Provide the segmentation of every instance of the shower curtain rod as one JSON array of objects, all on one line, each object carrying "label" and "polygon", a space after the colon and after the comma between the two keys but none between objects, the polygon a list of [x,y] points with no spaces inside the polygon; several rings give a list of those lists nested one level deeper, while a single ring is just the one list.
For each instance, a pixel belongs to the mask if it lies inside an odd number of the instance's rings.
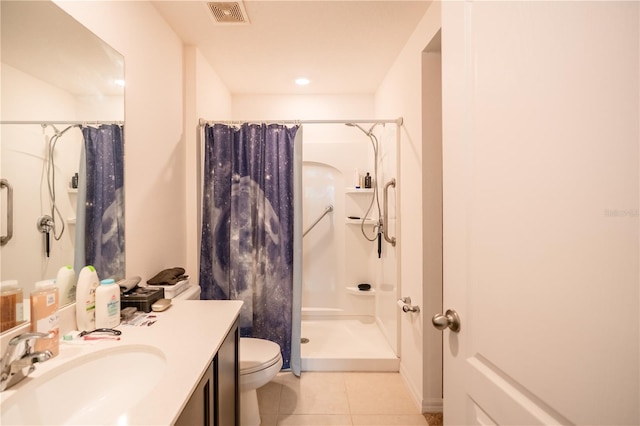
[{"label": "shower curtain rod", "polygon": [[352,120],[206,120],[202,118],[199,119],[199,126],[218,124],[228,124],[232,125],[236,124],[240,124],[248,122],[253,123],[270,123],[293,124],[345,124],[349,123],[360,124],[378,124],[393,123],[399,125],[403,125],[403,118],[401,117],[394,119],[376,119],[364,120],[360,119]]},{"label": "shower curtain rod", "polygon": [[49,125],[88,125],[111,124],[124,125],[124,121],[0,121],[0,124],[26,124]]}]

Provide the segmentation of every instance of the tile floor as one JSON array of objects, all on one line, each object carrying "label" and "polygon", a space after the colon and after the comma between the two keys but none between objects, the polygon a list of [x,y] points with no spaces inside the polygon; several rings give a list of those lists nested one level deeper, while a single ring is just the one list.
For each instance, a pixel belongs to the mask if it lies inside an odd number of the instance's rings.
[{"label": "tile floor", "polygon": [[295,377],[291,372],[281,373],[271,382],[258,390],[259,407],[263,426],[294,426],[305,425],[328,426],[347,426],[363,425],[392,426],[429,425],[411,397],[399,373],[343,372],[303,372],[301,378]]}]

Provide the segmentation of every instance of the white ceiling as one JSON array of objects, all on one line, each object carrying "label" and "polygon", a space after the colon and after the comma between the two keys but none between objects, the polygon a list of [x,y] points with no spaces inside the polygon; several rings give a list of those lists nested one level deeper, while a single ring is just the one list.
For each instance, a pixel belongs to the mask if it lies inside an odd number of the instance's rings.
[{"label": "white ceiling", "polygon": [[[288,1],[251,0],[243,2],[250,24],[218,24],[204,1],[157,1],[151,2],[186,45],[197,46],[210,64],[233,94],[372,94],[379,86],[384,76],[429,6],[430,1],[389,0],[385,1],[341,0],[325,1],[306,0]],[[312,83],[305,87],[295,86],[294,79],[303,76],[309,78]]]}]

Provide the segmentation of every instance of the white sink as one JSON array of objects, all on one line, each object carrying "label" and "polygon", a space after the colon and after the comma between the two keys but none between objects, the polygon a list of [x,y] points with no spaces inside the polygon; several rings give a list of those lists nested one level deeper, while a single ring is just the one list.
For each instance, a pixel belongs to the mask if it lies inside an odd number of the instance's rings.
[{"label": "white sink", "polygon": [[128,423],[124,414],[135,405],[154,388],[164,371],[166,362],[163,353],[152,346],[128,345],[120,347],[102,350],[71,360],[36,378],[28,377],[14,387],[18,392],[2,402],[0,424],[5,425],[56,425],[69,424],[76,425],[107,424],[112,425]]}]

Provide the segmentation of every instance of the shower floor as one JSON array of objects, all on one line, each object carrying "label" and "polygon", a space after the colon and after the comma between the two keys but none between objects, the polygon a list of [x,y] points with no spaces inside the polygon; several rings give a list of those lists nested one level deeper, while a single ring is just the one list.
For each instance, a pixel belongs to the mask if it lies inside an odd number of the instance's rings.
[{"label": "shower floor", "polygon": [[317,320],[302,319],[301,334],[303,339],[309,339],[308,343],[301,344],[301,363],[302,371],[399,371],[399,360],[389,345],[375,322],[362,319],[338,319],[329,318]]}]

